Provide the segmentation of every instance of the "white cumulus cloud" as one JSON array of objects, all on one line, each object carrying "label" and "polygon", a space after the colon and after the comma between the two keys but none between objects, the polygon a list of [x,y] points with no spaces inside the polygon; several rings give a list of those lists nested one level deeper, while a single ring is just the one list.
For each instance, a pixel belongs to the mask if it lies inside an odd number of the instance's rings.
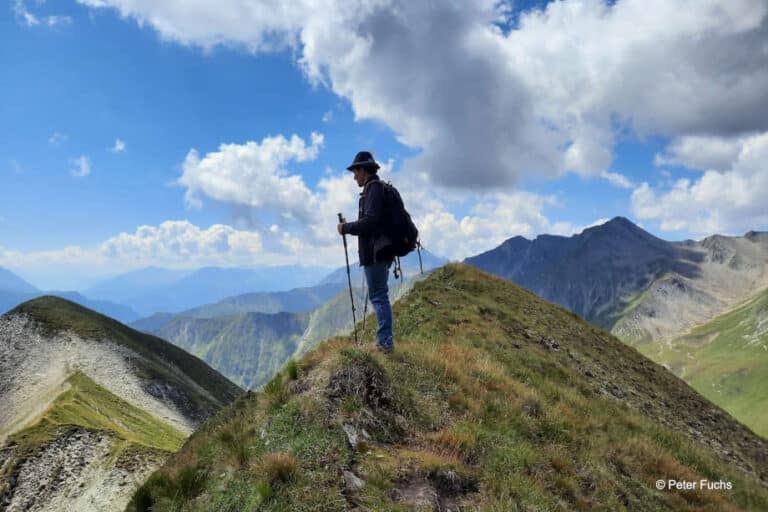
[{"label": "white cumulus cloud", "polygon": [[302,162],[315,159],[323,143],[323,135],[312,132],[310,145],[295,134],[288,140],[282,135],[264,138],[261,143],[252,141],[244,144],[222,144],[217,151],[208,153],[202,159],[195,149],[190,150],[183,164],[183,174],[176,182],[188,189],[185,196],[188,205],[199,206],[201,194],[218,201],[250,206],[254,208],[276,208],[289,218],[309,220],[312,210],[312,195],[300,175],[289,175],[285,165],[291,161]]},{"label": "white cumulus cloud", "polygon": [[728,169],[722,170],[708,169],[696,179],[683,178],[676,181],[669,187],[653,188],[646,181],[632,192],[632,209],[639,218],[659,220],[661,229],[672,231],[685,230],[697,234],[721,233],[726,234],[741,234],[750,229],[759,229],[768,224],[768,209],[765,204],[768,193],[768,132],[745,138],[741,141],[735,159]]},{"label": "white cumulus cloud", "polygon": [[655,155],[655,162],[656,166],[671,165],[680,165],[692,169],[725,171],[731,168],[737,159],[745,141],[745,137],[735,137],[727,138],[715,136],[683,136],[670,143],[663,153]]},{"label": "white cumulus cloud", "polygon": [[102,243],[98,249],[98,254],[111,261],[124,262],[141,262],[145,264],[192,267],[207,264],[231,264],[235,262],[249,262],[259,255],[263,248],[261,236],[258,232],[236,230],[230,226],[215,224],[204,230],[187,221],[166,221],[157,226],[146,225],[138,227],[134,233],[122,233]]}]

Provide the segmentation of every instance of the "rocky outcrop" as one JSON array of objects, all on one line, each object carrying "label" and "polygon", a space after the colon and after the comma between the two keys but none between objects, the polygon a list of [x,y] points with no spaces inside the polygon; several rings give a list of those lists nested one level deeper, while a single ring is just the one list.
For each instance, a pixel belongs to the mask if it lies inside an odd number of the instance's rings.
[{"label": "rocky outcrop", "polygon": [[[54,439],[38,448],[25,459],[17,463],[7,481],[0,497],[2,508],[8,512],[77,510],[85,512],[116,511],[124,509],[134,489],[144,481],[147,476],[164,462],[169,454],[153,450],[125,451],[115,460],[114,451],[120,448],[121,441],[106,433],[82,428],[62,428]],[[12,460],[17,447],[7,446],[2,449],[3,459],[7,461]]]}]

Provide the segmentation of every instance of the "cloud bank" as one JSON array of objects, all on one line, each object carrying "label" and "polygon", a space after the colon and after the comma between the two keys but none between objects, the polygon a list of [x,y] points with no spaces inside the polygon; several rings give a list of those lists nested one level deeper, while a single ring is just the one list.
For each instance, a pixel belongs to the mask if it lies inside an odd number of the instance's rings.
[{"label": "cloud bank", "polygon": [[610,5],[600,0],[568,0],[549,3],[545,8],[522,13],[516,28],[508,29],[509,5],[492,0],[429,2],[425,0],[301,0],[287,4],[276,1],[223,0],[219,2],[166,0],[77,0],[92,8],[113,8],[123,16],[154,28],[163,38],[208,49],[220,45],[239,46],[253,52],[292,50],[309,80],[324,84],[350,102],[357,118],[378,120],[392,128],[401,142],[423,151],[405,167],[425,171],[437,185],[481,190],[514,184],[523,174],[558,175],[569,171],[598,176],[610,169],[617,130],[676,137],[703,135],[726,136],[768,130],[768,29],[766,0],[691,0],[671,3],[665,0],[620,0]]}]

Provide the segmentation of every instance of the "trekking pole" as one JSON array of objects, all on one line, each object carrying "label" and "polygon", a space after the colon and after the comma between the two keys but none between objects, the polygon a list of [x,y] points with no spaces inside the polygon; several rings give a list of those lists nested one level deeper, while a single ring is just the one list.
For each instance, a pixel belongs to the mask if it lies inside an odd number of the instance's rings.
[{"label": "trekking pole", "polygon": [[417,250],[419,261],[420,268],[420,272],[423,276],[423,271],[422,260],[420,252],[421,247],[420,240],[417,240],[416,244],[417,246]]},{"label": "trekking pole", "polygon": [[[349,288],[351,304],[353,320],[353,327],[355,340],[355,344],[358,345],[359,344],[357,335],[356,326],[355,308],[352,289],[351,280],[350,270],[348,258],[348,253],[346,237],[343,233],[342,235],[344,248],[345,252],[346,268],[348,279]],[[345,221],[342,215],[342,213],[338,213],[338,218],[340,223],[344,223]]]},{"label": "trekking pole", "polygon": [[362,282],[361,286],[365,291],[365,297],[362,328],[363,334],[365,331],[365,326],[367,314],[367,312],[368,296],[369,292],[365,282],[365,275],[363,272],[362,277]]}]

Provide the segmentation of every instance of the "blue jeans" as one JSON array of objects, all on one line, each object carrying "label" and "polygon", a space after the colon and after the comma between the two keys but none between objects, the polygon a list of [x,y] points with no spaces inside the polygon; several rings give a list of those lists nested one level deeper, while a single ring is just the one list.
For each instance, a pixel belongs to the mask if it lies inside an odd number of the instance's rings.
[{"label": "blue jeans", "polygon": [[369,297],[375,311],[378,323],[377,338],[377,344],[382,347],[387,348],[394,348],[394,343],[392,329],[392,313],[391,306],[388,295],[388,281],[389,262],[379,262],[369,265],[363,266],[364,271],[369,292]]}]

